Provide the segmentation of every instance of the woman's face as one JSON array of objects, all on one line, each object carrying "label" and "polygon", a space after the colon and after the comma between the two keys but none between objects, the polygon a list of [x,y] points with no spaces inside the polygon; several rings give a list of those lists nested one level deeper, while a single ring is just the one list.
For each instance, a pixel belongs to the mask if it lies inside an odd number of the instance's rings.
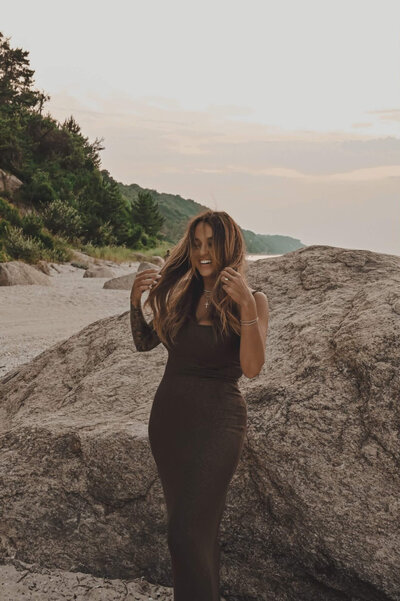
[{"label": "woman's face", "polygon": [[213,232],[211,226],[207,223],[203,222],[199,222],[195,229],[195,236],[193,256],[193,263],[203,277],[208,277],[217,275],[215,262],[213,262],[212,254],[211,250],[213,246]]}]

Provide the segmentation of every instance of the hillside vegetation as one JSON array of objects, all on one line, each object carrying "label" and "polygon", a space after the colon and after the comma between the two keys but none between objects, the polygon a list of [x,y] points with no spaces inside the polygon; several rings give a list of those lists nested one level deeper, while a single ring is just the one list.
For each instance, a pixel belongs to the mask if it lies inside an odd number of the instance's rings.
[{"label": "hillside vegetation", "polygon": [[[34,73],[29,64],[28,51],[10,46],[10,40],[0,33],[0,261],[19,259],[34,263],[41,259],[64,261],[71,257],[70,248],[77,248],[96,255],[120,257],[127,261],[131,251],[163,254],[167,247],[174,245],[182,235],[189,219],[207,208],[197,202],[174,195],[144,189],[135,184],[125,185],[117,182],[107,170],[101,168],[100,152],[104,149],[102,138],[89,141],[72,115],[60,123],[48,113],[44,114],[44,105],[50,98],[34,86]],[[261,235],[242,229],[249,253],[282,253],[301,247],[301,242],[288,237]],[[19,183],[17,189],[10,190],[6,183],[11,174]]]},{"label": "hillside vegetation", "polygon": [[[185,230],[188,219],[209,208],[193,200],[183,198],[179,195],[160,193],[154,190],[147,190],[157,202],[160,214],[165,218],[164,225],[161,227],[160,232],[168,243],[173,244],[182,236]],[[297,239],[288,236],[261,234],[257,234],[252,231],[241,228],[245,240],[248,253],[261,254],[283,254],[305,246]],[[119,182],[119,188],[124,197],[129,200],[134,201],[144,189],[136,184],[125,185]]]}]

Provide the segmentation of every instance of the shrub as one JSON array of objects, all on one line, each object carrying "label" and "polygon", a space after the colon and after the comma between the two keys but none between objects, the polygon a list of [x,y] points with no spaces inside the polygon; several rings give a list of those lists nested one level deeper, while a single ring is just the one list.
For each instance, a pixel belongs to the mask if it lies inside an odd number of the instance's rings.
[{"label": "shrub", "polygon": [[146,232],[143,232],[141,236],[140,241],[139,241],[143,248],[149,246],[149,241],[150,243],[149,236]]},{"label": "shrub", "polygon": [[53,249],[55,245],[54,240],[54,236],[53,236],[48,232],[44,230],[41,230],[37,237],[43,244],[46,249]]},{"label": "shrub", "polygon": [[0,218],[0,241],[5,239],[7,236],[7,228],[11,225],[10,222],[5,219]]},{"label": "shrub", "polygon": [[5,249],[0,248],[0,263],[7,262],[11,260],[11,257],[8,256],[4,250]]},{"label": "shrub", "polygon": [[79,212],[72,206],[59,199],[56,199],[49,204],[42,212],[43,221],[47,228],[54,233],[62,236],[70,240],[79,237],[82,229],[82,221]]},{"label": "shrub", "polygon": [[61,237],[55,236],[53,239],[53,249],[46,249],[44,257],[47,260],[57,262],[64,262],[69,261],[73,258],[73,254],[69,246],[67,241]]},{"label": "shrub", "polygon": [[52,245],[50,248],[46,248],[42,241],[39,239],[24,235],[22,228],[15,227],[9,224],[6,227],[5,236],[3,240],[3,253],[13,259],[19,259],[29,263],[35,263],[42,259],[47,261],[62,262],[68,261],[72,259],[72,252],[68,245],[67,241],[58,236],[50,237]]},{"label": "shrub", "polygon": [[100,225],[98,229],[99,234],[99,238],[102,242],[103,245],[116,245],[117,243],[117,239],[113,232],[113,228],[111,224],[107,221]]},{"label": "shrub", "polygon": [[21,220],[22,221],[19,213],[17,209],[10,203],[6,200],[0,197],[0,217],[2,217],[15,226],[22,226]]},{"label": "shrub", "polygon": [[34,213],[29,213],[22,218],[21,222],[21,226],[25,235],[27,235],[35,237],[39,237],[42,231],[43,223],[41,217]]},{"label": "shrub", "polygon": [[20,259],[29,263],[35,263],[40,259],[44,258],[45,250],[43,245],[40,241],[35,239],[30,236],[25,236],[23,232],[22,228],[8,225],[6,229],[6,235],[4,241],[4,249],[8,255],[14,259]]}]

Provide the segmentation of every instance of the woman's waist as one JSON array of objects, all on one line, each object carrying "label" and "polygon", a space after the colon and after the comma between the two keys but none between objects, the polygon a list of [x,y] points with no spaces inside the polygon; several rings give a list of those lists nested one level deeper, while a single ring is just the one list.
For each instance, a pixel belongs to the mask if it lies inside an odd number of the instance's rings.
[{"label": "woman's waist", "polygon": [[168,360],[165,370],[165,375],[176,376],[191,376],[201,378],[218,380],[236,383],[242,375],[242,371],[240,365],[232,364],[216,366],[206,365],[202,365],[198,363],[186,362],[182,360],[178,361]]}]

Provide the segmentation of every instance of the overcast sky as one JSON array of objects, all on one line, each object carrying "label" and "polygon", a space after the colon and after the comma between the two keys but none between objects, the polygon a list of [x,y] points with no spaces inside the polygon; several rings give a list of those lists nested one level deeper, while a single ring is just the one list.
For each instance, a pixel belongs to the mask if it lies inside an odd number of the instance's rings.
[{"label": "overcast sky", "polygon": [[245,228],[259,233],[290,235],[307,244],[324,244],[346,248],[359,248],[400,255],[400,4],[399,0],[211,0],[149,0],[79,1],[21,0],[1,8],[1,31],[16,45],[29,51],[37,87],[52,95],[47,108],[60,122],[73,113],[88,138],[104,137],[103,166],[118,180],[188,197],[214,209],[226,210]]}]

